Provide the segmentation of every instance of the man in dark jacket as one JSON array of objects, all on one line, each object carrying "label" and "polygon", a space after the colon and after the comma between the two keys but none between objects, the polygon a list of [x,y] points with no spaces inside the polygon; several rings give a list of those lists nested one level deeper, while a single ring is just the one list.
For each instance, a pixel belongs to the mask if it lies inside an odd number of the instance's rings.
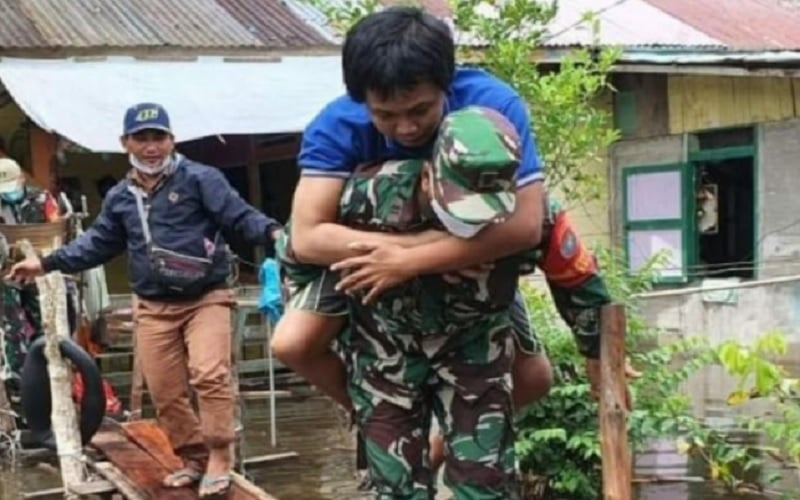
[{"label": "man in dark jacket", "polygon": [[[224,492],[230,487],[231,458],[229,449],[234,437],[233,409],[234,403],[230,379],[231,313],[235,298],[228,285],[230,257],[220,233],[237,232],[247,243],[269,245],[280,232],[280,225],[243,201],[218,169],[196,163],[176,153],[167,111],[158,104],[144,103],[131,107],[125,115],[122,141],[132,168],[127,176],[107,192],[98,220],[81,236],[43,259],[29,259],[13,267],[9,277],[21,280],[52,271],[75,273],[101,265],[127,249],[130,283],[136,295],[135,312],[138,358],[161,425],[165,429],[176,452],[183,458],[185,467],[165,477],[165,486],[181,487],[201,480],[200,498]],[[192,410],[186,390],[188,382],[198,395],[199,417]]]}]

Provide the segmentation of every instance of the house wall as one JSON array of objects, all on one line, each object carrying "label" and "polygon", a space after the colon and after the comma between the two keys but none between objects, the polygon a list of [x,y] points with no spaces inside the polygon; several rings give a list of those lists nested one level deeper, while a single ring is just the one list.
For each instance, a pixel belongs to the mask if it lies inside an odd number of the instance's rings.
[{"label": "house wall", "polygon": [[773,77],[741,77],[685,75],[669,75],[667,79],[667,95],[669,111],[669,133],[676,133],[784,120],[800,116],[800,79]]},{"label": "house wall", "polygon": [[[800,291],[800,280],[788,283],[768,284],[727,292],[721,295],[731,303],[723,303],[703,293],[687,293],[682,295],[642,299],[644,314],[650,324],[662,328],[664,340],[689,337],[704,336],[714,345],[730,340],[746,343],[758,336],[771,331],[780,331],[787,335],[789,343],[789,353],[776,360],[796,375],[800,374]],[[699,373],[685,385],[684,389],[691,398],[696,412],[701,415],[726,416],[732,412],[725,402],[726,396],[734,390],[734,381],[723,374],[719,368],[711,368]]]},{"label": "house wall", "polygon": [[762,263],[759,276],[765,278],[788,274],[800,274],[800,215],[798,193],[800,193],[800,176],[797,171],[800,167],[800,118],[763,124],[759,127],[759,212],[759,244],[757,249]]},{"label": "house wall", "polygon": [[[796,175],[800,160],[800,78],[725,77],[682,75],[618,75],[614,82],[621,92],[632,94],[633,110],[621,109],[620,102],[615,102],[615,113],[628,113],[637,125],[610,149],[610,170],[611,186],[609,200],[612,240],[619,242],[621,237],[621,169],[632,166],[643,166],[684,162],[687,158],[686,133],[711,129],[757,124],[757,195],[759,204],[757,258],[766,263],[759,273],[759,277],[770,277],[786,273],[793,268],[791,258],[800,261],[800,221],[796,209],[797,194],[800,190],[800,176]],[[769,262],[781,261],[781,267]],[[794,267],[794,272],[800,272],[800,267]]]},{"label": "house wall", "polygon": [[[5,105],[0,108],[0,136],[2,136],[8,148],[11,144],[12,138],[14,134],[26,119],[25,115],[21,111],[14,101],[10,101]],[[0,93],[3,92],[2,86],[0,86]]]},{"label": "house wall", "polygon": [[[630,131],[610,150],[612,191],[609,203],[614,241],[622,243],[621,171],[626,167],[674,163],[687,161],[688,133],[712,129],[756,124],[757,212],[758,227],[756,257],[759,261],[757,286],[721,293],[725,301],[697,291],[703,281],[689,283],[687,293],[642,300],[649,323],[662,329],[667,338],[702,334],[714,343],[732,339],[746,342],[770,330],[780,330],[788,335],[792,346],[790,352],[782,361],[796,373],[800,370],[797,361],[800,357],[800,279],[786,283],[773,283],[773,278],[800,275],[800,213],[797,209],[800,178],[797,174],[800,163],[800,79],[751,77],[727,77],[668,75],[642,75],[618,79],[620,88],[633,94],[623,98],[634,103],[634,110],[624,110],[628,118],[647,124]],[[685,387],[700,414],[715,415],[728,414],[724,399],[732,388],[732,381],[713,368],[701,374]]]}]

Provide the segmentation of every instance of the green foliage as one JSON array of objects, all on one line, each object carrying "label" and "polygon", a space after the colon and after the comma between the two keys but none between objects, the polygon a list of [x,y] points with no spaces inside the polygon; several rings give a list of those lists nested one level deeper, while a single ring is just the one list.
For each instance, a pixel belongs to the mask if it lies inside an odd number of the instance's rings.
[{"label": "green foliage", "polygon": [[[591,399],[585,371],[585,361],[576,349],[572,334],[561,321],[547,292],[531,286],[523,286],[523,292],[527,300],[533,325],[547,349],[547,353],[554,368],[555,385],[547,397],[523,410],[518,419],[519,432],[516,449],[522,470],[531,475],[542,476],[546,482],[546,498],[595,499],[601,486],[601,465],[599,441],[597,404]],[[635,301],[629,298],[651,289],[653,272],[660,262],[655,260],[639,273],[629,276],[623,265],[614,260],[609,252],[599,251],[598,255],[614,300],[626,304],[628,352],[634,366],[644,374],[630,384],[636,407],[629,418],[629,436],[634,449],[640,449],[648,440],[670,436],[678,437],[699,428],[699,423],[689,415],[689,400],[678,389],[691,375],[714,360],[713,351],[702,339],[682,339],[662,345],[656,343],[657,331],[646,326]]]},{"label": "green foliage", "polygon": [[[561,192],[567,203],[579,200],[584,202],[600,197],[605,191],[604,174],[594,174],[586,167],[603,159],[609,145],[619,137],[612,125],[611,113],[598,102],[610,91],[608,76],[612,65],[619,55],[619,49],[599,47],[597,43],[570,52],[559,60],[558,68],[534,64],[546,34],[546,28],[557,12],[557,3],[532,0],[507,0],[499,3],[482,0],[452,0],[456,24],[462,38],[473,42],[460,50],[462,59],[476,62],[512,85],[532,109],[537,145],[546,169],[548,186]],[[598,22],[587,14],[582,23],[590,29],[594,40],[598,39]]]},{"label": "green foliage", "polygon": [[360,19],[376,11],[381,5],[378,0],[342,0],[338,2],[332,3],[326,0],[305,0],[308,4],[312,6],[322,13],[325,17],[329,26],[337,33],[342,34],[346,31]]},{"label": "green foliage", "polygon": [[[739,424],[747,430],[765,435],[770,446],[757,448],[773,459],[796,470],[800,479],[800,380],[789,377],[785,369],[773,361],[775,357],[786,355],[788,348],[786,338],[781,332],[773,331],[760,336],[749,346],[731,340],[720,345],[717,350],[719,363],[737,382],[736,388],[728,397],[728,404],[735,407],[751,404],[756,400],[762,401],[761,410],[739,417]],[[767,479],[773,481],[780,480],[780,475],[774,475]],[[763,410],[764,404],[769,409]]]}]

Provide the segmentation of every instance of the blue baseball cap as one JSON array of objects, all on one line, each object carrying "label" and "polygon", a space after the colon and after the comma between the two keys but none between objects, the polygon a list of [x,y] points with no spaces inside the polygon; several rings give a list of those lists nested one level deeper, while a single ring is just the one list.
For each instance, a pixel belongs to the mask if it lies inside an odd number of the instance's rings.
[{"label": "blue baseball cap", "polygon": [[145,130],[160,130],[166,132],[171,133],[170,121],[168,113],[163,106],[155,103],[140,103],[128,108],[125,114],[123,128],[123,135],[130,135]]}]

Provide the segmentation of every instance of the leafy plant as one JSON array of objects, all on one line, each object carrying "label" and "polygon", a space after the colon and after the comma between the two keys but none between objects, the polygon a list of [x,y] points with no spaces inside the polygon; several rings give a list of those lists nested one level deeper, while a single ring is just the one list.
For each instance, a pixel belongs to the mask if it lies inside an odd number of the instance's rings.
[{"label": "leafy plant", "polygon": [[[571,332],[561,321],[552,302],[545,292],[528,284],[522,288],[531,313],[531,321],[546,348],[555,373],[554,387],[547,397],[523,410],[518,419],[519,432],[516,449],[521,468],[529,476],[539,477],[547,486],[537,488],[544,498],[595,499],[601,488],[601,464],[597,404],[590,398],[588,381],[585,374],[585,361],[577,351]],[[655,259],[638,273],[631,276],[609,251],[599,251],[598,255],[613,299],[626,305],[628,350],[632,363],[644,374],[630,384],[636,407],[629,417],[629,438],[634,449],[641,449],[651,438],[676,437],[698,432],[700,424],[690,416],[689,399],[681,394],[680,385],[701,368],[714,361],[713,351],[703,339],[681,339],[657,346],[657,331],[647,326],[632,296],[650,289],[654,272],[661,259]]]},{"label": "leafy plant", "polygon": [[[774,362],[774,357],[786,355],[788,348],[786,337],[779,331],[768,332],[754,340],[750,346],[730,340],[722,344],[717,349],[719,362],[728,374],[736,378],[737,386],[727,399],[729,406],[738,407],[750,404],[757,400],[763,401],[768,408],[749,415],[745,414],[739,418],[739,424],[747,430],[764,434],[770,445],[758,449],[778,462],[795,470],[800,480],[800,380],[790,377],[785,369]],[[777,473],[767,478],[769,483],[781,479]]]},{"label": "leafy plant", "polygon": [[612,124],[610,111],[597,103],[611,90],[608,78],[610,70],[620,52],[617,48],[599,47],[599,25],[596,18],[587,13],[579,23],[589,28],[593,42],[582,48],[571,50],[555,64],[544,65],[536,64],[537,56],[548,35],[547,29],[557,12],[557,1],[519,0],[490,1],[484,0],[452,0],[454,22],[459,34],[461,59],[484,67],[510,84],[531,107],[537,145],[546,169],[548,186],[559,191],[567,203],[578,201],[584,202],[599,198],[605,191],[605,175],[594,173],[586,167],[599,161],[606,155],[607,149],[619,136]]}]

